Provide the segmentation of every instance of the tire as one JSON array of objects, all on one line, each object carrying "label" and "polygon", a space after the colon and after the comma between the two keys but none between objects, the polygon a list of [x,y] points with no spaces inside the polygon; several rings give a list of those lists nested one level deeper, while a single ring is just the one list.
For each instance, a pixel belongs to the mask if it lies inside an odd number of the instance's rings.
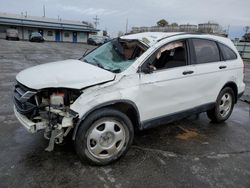
[{"label": "tire", "polygon": [[83,162],[87,161],[91,164],[98,165],[106,165],[113,162],[117,160],[126,153],[133,141],[134,133],[134,129],[132,124],[129,118],[124,114],[117,110],[110,108],[105,108],[96,111],[89,115],[81,124],[77,132],[75,142],[75,149],[77,154]]},{"label": "tire", "polygon": [[233,109],[235,102],[235,95],[233,90],[229,87],[226,87],[222,89],[217,98],[215,107],[212,109],[207,111],[207,114],[208,118],[212,120],[212,122],[216,123],[220,123],[226,121],[230,116],[233,110]]}]

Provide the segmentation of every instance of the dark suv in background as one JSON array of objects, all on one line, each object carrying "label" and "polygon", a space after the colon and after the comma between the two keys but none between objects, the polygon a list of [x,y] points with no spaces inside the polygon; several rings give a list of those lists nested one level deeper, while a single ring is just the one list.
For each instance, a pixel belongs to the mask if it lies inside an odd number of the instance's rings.
[{"label": "dark suv in background", "polygon": [[32,32],[29,37],[29,41],[32,42],[44,42],[45,41],[42,35],[38,32]]}]

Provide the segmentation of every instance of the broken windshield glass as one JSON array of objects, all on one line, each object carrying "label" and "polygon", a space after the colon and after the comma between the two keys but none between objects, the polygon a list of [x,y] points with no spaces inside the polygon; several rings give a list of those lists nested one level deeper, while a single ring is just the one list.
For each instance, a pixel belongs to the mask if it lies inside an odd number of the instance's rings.
[{"label": "broken windshield glass", "polygon": [[106,43],[98,48],[94,50],[82,58],[80,59],[85,62],[99,67],[106,70],[117,73],[121,72],[128,68],[141,54],[145,52],[146,48],[143,44],[138,41],[129,41],[123,40],[115,39],[111,41]]}]

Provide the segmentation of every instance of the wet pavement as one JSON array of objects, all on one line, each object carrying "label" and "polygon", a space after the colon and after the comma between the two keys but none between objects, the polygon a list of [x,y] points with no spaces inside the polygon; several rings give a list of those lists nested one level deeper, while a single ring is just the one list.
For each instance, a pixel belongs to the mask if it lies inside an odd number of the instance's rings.
[{"label": "wet pavement", "polygon": [[250,113],[249,104],[241,101],[236,105],[232,115],[228,121],[218,125],[210,123],[205,114],[192,117],[153,129],[137,133],[133,145],[125,157],[111,165],[103,167],[90,166],[85,163],[81,163],[75,153],[72,143],[56,146],[55,151],[50,153],[43,151],[49,142],[43,138],[43,133],[30,134],[21,126],[13,115],[12,106],[12,89],[16,73],[25,68],[41,63],[72,58],[79,58],[85,49],[90,47],[82,44],[40,43],[20,42],[0,40],[0,187],[94,187],[198,187],[250,187]]}]

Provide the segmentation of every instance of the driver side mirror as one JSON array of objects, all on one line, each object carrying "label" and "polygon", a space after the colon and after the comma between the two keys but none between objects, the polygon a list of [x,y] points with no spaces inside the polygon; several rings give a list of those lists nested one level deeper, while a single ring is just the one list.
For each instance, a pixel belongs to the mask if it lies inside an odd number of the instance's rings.
[{"label": "driver side mirror", "polygon": [[140,72],[142,72],[146,74],[154,73],[152,72],[154,71],[157,69],[152,65],[147,64],[146,66],[140,67]]}]

